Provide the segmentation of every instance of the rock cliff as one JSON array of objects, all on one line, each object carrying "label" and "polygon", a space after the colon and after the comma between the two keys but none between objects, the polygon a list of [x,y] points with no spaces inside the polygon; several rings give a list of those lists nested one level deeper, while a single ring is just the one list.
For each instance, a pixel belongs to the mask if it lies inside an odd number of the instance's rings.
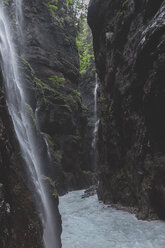
[{"label": "rock cliff", "polygon": [[[87,130],[88,144],[87,142],[88,148],[88,167],[94,170],[94,152],[95,152],[92,147],[93,138],[93,134],[95,126],[94,101],[94,93],[96,82],[96,77],[95,64],[93,50],[92,34],[90,29],[85,19],[84,27],[84,31],[82,35],[82,46],[84,49],[83,51],[79,51],[80,55],[80,77],[79,88],[81,95],[83,104],[84,104],[88,107],[88,111],[87,115],[88,115]],[[89,59],[88,57],[88,62],[86,62],[85,68],[82,73],[81,70],[81,59],[85,61],[85,56],[88,52]]]},{"label": "rock cliff", "polygon": [[13,126],[11,119],[8,113],[7,107],[5,102],[4,89],[2,85],[2,77],[1,75],[0,84],[0,224],[0,247],[5,248],[18,248],[22,247],[29,248],[39,248],[43,247],[42,240],[42,228],[38,214],[38,213],[34,204],[34,200],[31,192],[27,186],[27,181],[25,175],[24,163],[19,150],[19,146],[14,133]]},{"label": "rock cliff", "polygon": [[154,1],[148,0],[91,0],[89,6],[88,21],[93,33],[95,55],[97,71],[100,79],[99,99],[100,109],[100,121],[98,146],[100,158],[99,159],[99,184],[98,195],[100,199],[107,203],[120,204],[127,206],[136,207],[138,217],[143,218],[158,218],[165,219],[165,134],[165,88],[164,84],[165,70],[165,4],[163,0]]},{"label": "rock cliff", "polygon": [[[48,176],[55,180],[59,193],[64,193],[69,189],[85,187],[90,184],[90,176],[83,172],[89,170],[90,166],[88,159],[87,139],[86,135],[87,125],[87,110],[86,106],[82,104],[81,96],[78,90],[79,74],[79,58],[76,43],[76,39],[77,31],[75,25],[73,9],[67,5],[66,1],[57,1],[57,5],[52,1],[28,1],[24,0],[22,8],[23,8],[23,47],[21,55],[25,81],[30,89],[29,94],[31,97],[31,106],[36,123],[45,137],[50,148],[50,152],[54,168],[51,172],[47,171]],[[56,8],[52,7],[56,5]]]},{"label": "rock cliff", "polygon": [[[58,230],[56,234],[58,238],[61,232],[60,217],[57,209],[58,201],[58,193],[62,194],[71,189],[77,189],[88,187],[91,183],[91,177],[89,159],[88,138],[86,133],[87,127],[87,108],[82,102],[80,92],[78,91],[79,73],[79,60],[76,42],[76,37],[77,33],[72,10],[67,3],[67,1],[56,1],[23,0],[19,15],[20,20],[18,21],[15,15],[15,5],[18,1],[4,1],[5,3],[13,34],[13,41],[16,47],[18,64],[22,80],[22,84],[30,101],[27,104],[27,112],[30,116],[33,127],[37,137],[40,141],[40,146],[36,148],[40,150],[41,160],[45,161],[44,176],[46,176],[50,190],[50,196],[55,203],[54,212],[57,212],[57,224]],[[43,248],[42,233],[43,232],[34,198],[34,191],[31,181],[27,174],[15,134],[12,122],[9,115],[5,101],[4,85],[5,83],[1,75],[0,86],[0,192],[0,247],[5,248]]]}]

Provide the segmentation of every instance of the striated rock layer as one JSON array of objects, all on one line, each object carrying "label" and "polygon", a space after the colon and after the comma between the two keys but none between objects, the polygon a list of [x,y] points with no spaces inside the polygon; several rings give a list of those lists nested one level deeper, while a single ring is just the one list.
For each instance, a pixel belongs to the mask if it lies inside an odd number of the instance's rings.
[{"label": "striated rock layer", "polygon": [[93,34],[97,71],[101,80],[99,98],[100,108],[100,117],[99,138],[98,147],[100,156],[99,161],[99,182],[98,197],[105,202],[135,207],[138,209],[138,217],[143,218],[153,218],[158,217],[165,220],[165,215],[164,211],[165,205],[165,87],[164,83],[165,71],[165,5],[163,0],[154,1],[136,0],[91,0],[89,6],[88,22],[92,30]]}]

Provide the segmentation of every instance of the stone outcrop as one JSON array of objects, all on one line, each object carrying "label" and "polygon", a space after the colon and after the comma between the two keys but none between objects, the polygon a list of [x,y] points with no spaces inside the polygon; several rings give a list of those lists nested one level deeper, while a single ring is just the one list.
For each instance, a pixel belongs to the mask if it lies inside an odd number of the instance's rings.
[{"label": "stone outcrop", "polygon": [[165,120],[164,116],[165,112],[165,88],[164,84],[165,70],[165,5],[163,0],[154,1],[138,0],[91,0],[89,6],[88,21],[93,33],[95,55],[96,59],[96,65],[100,80],[99,100],[100,108],[100,116],[99,139],[98,146],[100,159],[99,160],[99,182],[98,195],[100,199],[107,203],[121,204],[125,206],[137,207],[137,216],[144,219],[149,218],[158,218],[165,219],[165,215],[164,211],[165,205]]}]

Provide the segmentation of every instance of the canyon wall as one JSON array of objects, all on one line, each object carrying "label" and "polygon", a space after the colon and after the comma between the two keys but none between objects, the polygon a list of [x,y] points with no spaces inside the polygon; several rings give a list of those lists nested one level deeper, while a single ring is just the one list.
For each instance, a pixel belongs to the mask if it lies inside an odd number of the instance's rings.
[{"label": "canyon wall", "polygon": [[99,182],[98,195],[100,199],[107,203],[111,203],[136,208],[137,212],[137,216],[144,219],[149,218],[158,218],[165,219],[165,215],[164,211],[165,205],[165,87],[164,83],[165,73],[165,5],[163,0],[154,1],[148,0],[91,0],[89,6],[88,21],[93,33],[94,47],[97,71],[100,79],[99,95],[100,115],[99,138],[98,142],[99,158]]},{"label": "canyon wall", "polygon": [[[25,0],[18,2],[13,0],[4,2],[4,6],[10,22],[10,27],[12,31],[13,43],[17,52],[16,56],[22,80],[22,85],[25,90],[28,97],[27,110],[27,114],[30,118],[35,132],[41,143],[36,148],[41,156],[40,158],[45,165],[43,179],[48,186],[51,200],[54,202],[54,212],[56,212],[57,231],[55,235],[60,239],[61,229],[61,222],[58,210],[58,194],[63,194],[72,189],[77,189],[88,187],[92,182],[91,168],[89,156],[89,152],[90,142],[87,136],[87,121],[88,111],[86,106],[82,102],[80,93],[78,89],[79,77],[79,58],[76,43],[77,30],[75,26],[75,16],[66,0],[55,3],[54,1]],[[39,248],[43,247],[43,228],[39,216],[39,211],[35,204],[36,198],[32,181],[27,171],[26,166],[21,154],[14,130],[13,124],[8,113],[5,96],[5,82],[1,74],[0,83],[0,194],[0,247],[5,248]],[[21,6],[18,20],[15,14],[15,3]]]},{"label": "canyon wall", "polygon": [[79,189],[83,187],[87,187],[90,183],[91,179],[90,173],[86,173],[90,168],[88,146],[89,148],[89,141],[87,135],[87,108],[82,102],[80,93],[78,89],[79,77],[79,58],[76,43],[77,30],[75,25],[76,20],[72,8],[68,6],[67,1],[58,1],[55,9],[51,6],[56,4],[52,1],[30,1],[23,0],[23,24],[24,46],[22,54],[24,76],[25,82],[29,89],[31,98],[31,107],[33,111],[33,115],[37,124],[47,140],[50,150],[53,167],[51,171],[47,170],[47,175],[56,181],[56,186],[60,195],[70,189]]},{"label": "canyon wall", "polygon": [[22,247],[29,248],[39,248],[43,247],[42,238],[42,229],[41,222],[39,218],[38,212],[34,203],[33,195],[29,189],[27,182],[24,162],[21,157],[18,143],[13,129],[13,125],[5,102],[4,89],[2,82],[2,77],[1,75],[0,84],[0,224],[0,247],[5,248],[18,248]]}]

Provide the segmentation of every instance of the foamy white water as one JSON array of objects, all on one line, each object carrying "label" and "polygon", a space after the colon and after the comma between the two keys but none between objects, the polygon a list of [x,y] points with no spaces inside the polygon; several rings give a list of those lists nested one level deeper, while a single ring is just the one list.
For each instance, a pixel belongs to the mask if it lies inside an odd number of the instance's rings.
[{"label": "foamy white water", "polygon": [[133,215],[123,211],[113,209],[98,202],[96,195],[91,197],[82,199],[81,196],[83,193],[83,191],[74,191],[60,198],[60,211],[62,215],[63,228],[62,237],[62,247],[65,248],[165,248],[165,222],[159,221],[154,221],[150,222],[146,221],[140,221]]}]

